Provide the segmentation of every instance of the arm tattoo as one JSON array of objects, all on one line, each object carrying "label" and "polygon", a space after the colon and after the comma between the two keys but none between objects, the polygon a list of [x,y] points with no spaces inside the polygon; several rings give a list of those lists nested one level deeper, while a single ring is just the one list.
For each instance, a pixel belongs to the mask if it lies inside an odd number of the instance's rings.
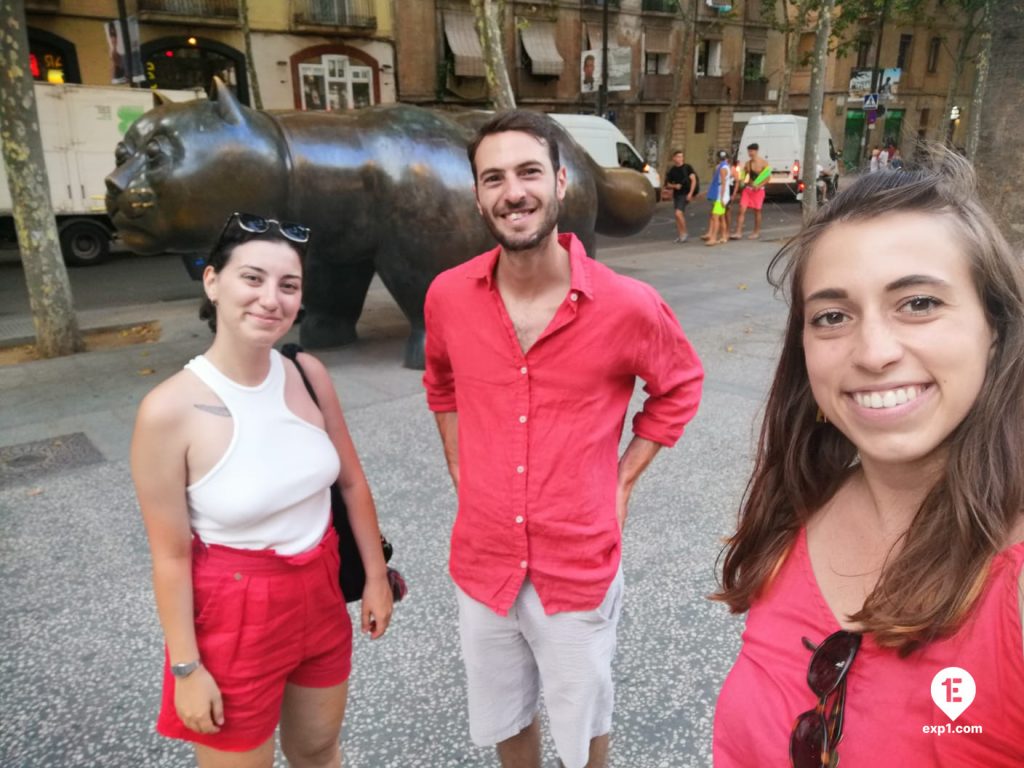
[{"label": "arm tattoo", "polygon": [[231,418],[231,413],[226,407],[220,406],[201,404],[194,404],[194,407],[199,410],[213,415]]}]

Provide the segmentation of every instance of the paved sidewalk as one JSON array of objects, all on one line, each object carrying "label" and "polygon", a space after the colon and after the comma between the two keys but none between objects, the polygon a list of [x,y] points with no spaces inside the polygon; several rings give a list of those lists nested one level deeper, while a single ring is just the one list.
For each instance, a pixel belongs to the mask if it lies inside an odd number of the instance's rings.
[{"label": "paved sidewalk", "polygon": [[[71,453],[48,474],[0,475],[0,573],[4,594],[0,617],[0,766],[137,768],[188,765],[188,749],[153,735],[152,723],[159,696],[161,637],[152,602],[147,545],[134,500],[126,458],[135,410],[145,392],[205,349],[210,335],[196,317],[194,299],[83,315],[83,325],[159,320],[163,333],[159,343],[0,368],[0,448],[80,434],[52,449]],[[762,240],[708,248],[701,243],[621,242],[600,252],[602,262],[654,285],[675,309],[708,369],[704,403],[678,447],[659,456],[637,488],[625,537],[626,603],[615,670],[618,688],[611,764],[627,768],[679,768],[709,765],[714,699],[738,647],[741,621],[704,597],[714,589],[714,564],[724,535],[729,533],[747,476],[758,414],[774,362],[784,310],[764,281],[764,269],[779,243]],[[496,765],[490,750],[472,748],[465,725],[464,680],[458,648],[454,596],[444,567],[455,502],[431,416],[424,405],[419,373],[399,367],[407,323],[376,282],[368,299],[357,345],[320,353],[333,376],[379,507],[383,527],[396,546],[396,564],[410,580],[411,596],[397,611],[394,626],[382,642],[356,641],[351,699],[343,737],[346,765],[355,768],[475,767]]]}]

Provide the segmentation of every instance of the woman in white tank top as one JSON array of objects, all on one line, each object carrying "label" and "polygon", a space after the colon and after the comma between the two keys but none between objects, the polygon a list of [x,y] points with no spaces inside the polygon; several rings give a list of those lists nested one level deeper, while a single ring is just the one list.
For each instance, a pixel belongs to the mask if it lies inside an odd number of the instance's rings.
[{"label": "woman in white tank top", "polygon": [[328,372],[318,360],[302,353],[299,358],[321,405],[311,399],[295,366],[272,348],[291,328],[301,305],[303,259],[310,232],[301,226],[236,212],[230,217],[202,275],[207,301],[200,313],[216,332],[210,348],[152,391],[140,405],[132,446],[132,473],[152,552],[154,592],[166,643],[163,704],[156,728],[162,734],[194,743],[199,766],[270,767],[274,757],[274,730],[280,720],[283,751],[293,766],[340,766],[339,735],[346,702],[351,653],[351,625],[338,584],[337,542],[330,521],[330,485],[338,480],[368,578],[362,601],[361,629],[375,639],[385,632],[393,610],[374,504]]}]

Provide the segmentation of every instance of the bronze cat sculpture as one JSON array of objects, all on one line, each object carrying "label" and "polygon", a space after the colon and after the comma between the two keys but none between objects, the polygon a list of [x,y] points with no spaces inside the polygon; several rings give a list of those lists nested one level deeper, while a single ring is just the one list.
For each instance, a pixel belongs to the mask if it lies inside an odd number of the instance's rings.
[{"label": "bronze cat sculpture", "polygon": [[[131,126],[116,152],[116,168],[107,178],[107,209],[125,244],[136,253],[208,254],[227,217],[235,210],[306,224],[312,231],[304,283],[305,318],[300,327],[300,341],[310,349],[342,345],[356,340],[356,326],[374,273],[380,278],[412,325],[405,353],[405,366],[423,368],[423,303],[428,286],[437,274],[495,245],[477,210],[466,146],[487,113],[466,113],[459,115],[399,104],[340,113],[255,111],[241,105],[227,87],[218,80],[213,100],[182,103],[159,102]],[[654,191],[643,175],[628,169],[603,170],[564,131],[558,145],[570,181],[559,221],[559,230],[575,232],[592,256],[595,252],[595,232],[623,237],[641,230],[653,216]]]}]

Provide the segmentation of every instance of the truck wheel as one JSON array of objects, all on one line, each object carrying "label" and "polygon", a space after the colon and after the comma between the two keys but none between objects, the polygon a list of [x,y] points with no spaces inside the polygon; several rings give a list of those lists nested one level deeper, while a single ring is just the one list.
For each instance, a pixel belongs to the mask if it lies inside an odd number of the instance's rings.
[{"label": "truck wheel", "polygon": [[73,266],[92,266],[101,263],[109,256],[110,248],[110,234],[106,228],[99,223],[87,220],[68,221],[60,227],[60,241],[62,253],[66,264]]}]

